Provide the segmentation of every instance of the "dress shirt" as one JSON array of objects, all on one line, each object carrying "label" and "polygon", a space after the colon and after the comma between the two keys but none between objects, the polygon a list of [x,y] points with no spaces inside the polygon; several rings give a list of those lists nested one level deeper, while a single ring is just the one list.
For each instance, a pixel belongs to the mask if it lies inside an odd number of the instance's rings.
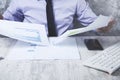
[{"label": "dress shirt", "polygon": [[[79,22],[85,26],[87,26],[93,22],[96,18],[97,17],[90,8],[88,2],[87,2],[84,0],[53,0],[53,5],[55,20],[57,26],[56,27],[58,28],[56,28],[58,32],[58,35],[61,35],[62,34],[69,29],[72,29],[73,27],[73,19],[76,14],[78,21],[79,19]],[[46,31],[48,31],[47,25],[46,10],[46,1],[44,0],[12,0],[12,1],[9,6],[7,10],[4,12],[3,17],[6,20],[16,21],[25,22],[41,24],[45,25]]]}]

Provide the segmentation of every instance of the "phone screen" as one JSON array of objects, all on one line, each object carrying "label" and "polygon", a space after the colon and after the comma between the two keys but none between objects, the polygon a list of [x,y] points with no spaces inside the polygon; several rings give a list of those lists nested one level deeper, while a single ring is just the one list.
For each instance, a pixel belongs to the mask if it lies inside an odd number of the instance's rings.
[{"label": "phone screen", "polygon": [[103,50],[103,48],[97,39],[85,39],[84,42],[88,49],[89,50]]}]

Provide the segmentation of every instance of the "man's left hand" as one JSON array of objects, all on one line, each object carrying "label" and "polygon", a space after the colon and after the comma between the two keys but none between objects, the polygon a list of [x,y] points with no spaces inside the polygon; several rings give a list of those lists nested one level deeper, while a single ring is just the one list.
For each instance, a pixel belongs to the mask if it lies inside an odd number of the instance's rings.
[{"label": "man's left hand", "polygon": [[107,32],[112,28],[116,21],[114,20],[116,19],[111,19],[111,21],[109,22],[107,26],[97,29],[98,32],[103,32],[103,33]]}]

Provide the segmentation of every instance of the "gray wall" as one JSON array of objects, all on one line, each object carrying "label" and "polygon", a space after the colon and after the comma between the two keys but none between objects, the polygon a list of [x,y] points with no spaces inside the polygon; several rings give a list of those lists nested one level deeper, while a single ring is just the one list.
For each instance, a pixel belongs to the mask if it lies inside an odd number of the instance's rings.
[{"label": "gray wall", "polygon": [[[107,34],[101,34],[104,35],[120,35],[120,31],[119,33],[120,27],[120,22],[119,24],[120,20],[120,1],[118,0],[85,0],[89,2],[90,6],[94,12],[98,15],[101,14],[106,15],[110,15],[114,16],[114,17],[116,20],[116,24],[115,24],[113,29]],[[9,2],[11,1],[9,0],[0,0],[0,13],[3,13],[6,8],[7,7]],[[76,26],[80,26],[77,24],[76,22]]]},{"label": "gray wall", "polygon": [[120,20],[120,1],[118,0],[88,0],[90,4],[90,5],[93,10],[97,15],[101,14],[106,15],[110,15],[114,16],[114,17],[116,20],[116,24],[113,26],[116,26],[112,29],[115,33],[116,30],[120,30],[120,22],[119,24]]},{"label": "gray wall", "polygon": [[8,4],[9,4],[11,0],[0,0],[0,12],[1,14],[5,11],[8,6]]},{"label": "gray wall", "polygon": [[[92,7],[93,12],[97,13],[96,14],[96,15],[100,15],[100,14],[108,16],[111,15],[115,18],[116,22],[114,25],[115,26],[111,29],[112,30],[106,33],[99,33],[99,35],[117,35],[115,36],[120,35],[120,0],[85,0],[89,2],[91,9]],[[87,33],[84,34],[86,35],[97,35],[91,32]],[[79,27],[79,23],[76,23],[76,21],[75,21],[75,25]],[[83,33],[82,35],[84,35]]]}]

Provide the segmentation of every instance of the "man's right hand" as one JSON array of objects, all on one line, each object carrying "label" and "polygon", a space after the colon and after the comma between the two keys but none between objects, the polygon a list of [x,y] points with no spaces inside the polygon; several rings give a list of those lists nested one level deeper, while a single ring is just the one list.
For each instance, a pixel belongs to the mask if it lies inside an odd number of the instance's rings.
[{"label": "man's right hand", "polygon": [[0,15],[0,19],[3,19],[3,17],[4,16]]}]

